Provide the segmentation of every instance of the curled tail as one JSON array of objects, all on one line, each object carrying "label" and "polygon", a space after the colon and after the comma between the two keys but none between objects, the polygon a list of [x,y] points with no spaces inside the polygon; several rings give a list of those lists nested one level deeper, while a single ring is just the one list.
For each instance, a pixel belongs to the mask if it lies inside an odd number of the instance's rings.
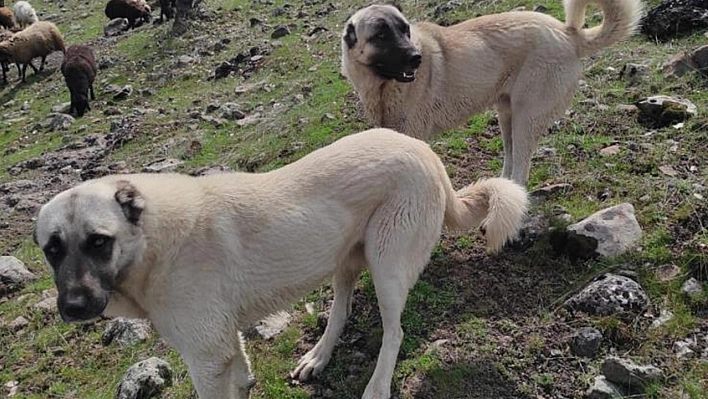
[{"label": "curled tail", "polygon": [[[566,17],[566,26],[579,32],[583,40],[579,45],[579,52],[581,56],[586,56],[626,38],[637,30],[642,12],[642,6],[639,0],[564,0],[564,5]],[[590,4],[598,4],[603,14],[603,23],[599,26],[583,30],[585,19],[586,7]]]},{"label": "curled tail", "polygon": [[481,180],[462,189],[454,192],[447,176],[445,176],[449,186],[445,216],[445,223],[448,228],[460,231],[467,231],[475,227],[480,226],[487,240],[488,251],[495,252],[502,248],[505,243],[517,235],[522,225],[528,206],[528,199],[526,191],[523,187],[506,178],[493,178]]}]

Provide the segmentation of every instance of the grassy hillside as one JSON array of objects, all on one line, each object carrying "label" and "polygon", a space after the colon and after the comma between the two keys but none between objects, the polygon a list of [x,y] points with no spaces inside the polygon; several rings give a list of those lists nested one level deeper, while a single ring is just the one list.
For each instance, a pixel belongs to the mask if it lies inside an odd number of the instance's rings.
[{"label": "grassy hillside", "polygon": [[[633,203],[644,234],[640,249],[618,259],[573,262],[551,250],[547,233],[525,246],[490,258],[476,235],[443,238],[422,278],[410,295],[402,323],[406,334],[393,381],[397,398],[582,398],[605,354],[617,353],[662,366],[668,378],[647,388],[645,398],[708,398],[708,363],[699,359],[678,359],[672,351],[673,342],[708,328],[706,298],[688,300],[679,292],[682,281],[689,276],[708,282],[708,139],[708,93],[705,78],[696,73],[669,80],[662,77],[660,65],[679,52],[705,43],[704,32],[661,45],[638,36],[586,59],[582,84],[568,113],[542,141],[531,172],[530,189],[556,183],[571,183],[573,191],[538,204],[532,214],[548,216],[558,229],[568,222],[552,218],[561,206],[575,222],[604,207],[625,202]],[[132,363],[156,355],[169,361],[177,377],[163,398],[193,398],[190,379],[177,353],[156,337],[144,343],[125,348],[100,343],[105,322],[79,326],[62,324],[57,314],[32,308],[54,284],[30,236],[36,205],[79,181],[87,166],[139,172],[145,165],[166,157],[184,161],[176,170],[187,174],[204,167],[220,166],[243,171],[265,171],[285,165],[339,138],[367,128],[351,86],[340,74],[339,34],[347,17],[367,1],[333,2],[314,0],[204,0],[205,15],[183,37],[172,37],[169,24],[144,26],[116,38],[103,39],[104,2],[33,0],[41,18],[50,17],[59,26],[69,44],[91,43],[101,64],[92,111],[63,131],[51,131],[42,126],[52,108],[70,100],[59,69],[60,54],[53,54],[45,71],[20,85],[13,66],[10,84],[0,87],[0,184],[27,180],[39,187],[23,207],[4,207],[0,216],[0,254],[21,258],[41,279],[0,300],[0,390],[15,380],[19,388],[15,398],[112,398],[122,374]],[[293,306],[294,323],[272,341],[249,340],[247,345],[258,382],[252,398],[359,398],[374,368],[382,333],[372,282],[365,273],[357,287],[352,316],[324,374],[307,385],[294,384],[288,377],[300,356],[313,346],[325,328],[319,313],[329,310],[333,293],[328,284]],[[572,315],[560,309],[562,302],[600,272],[620,269],[633,270],[652,299],[651,315],[668,308],[677,316],[658,330],[648,330],[649,316],[630,320]],[[503,153],[496,116],[492,111],[473,117],[467,125],[436,138],[431,145],[444,160],[456,187],[500,173]],[[450,23],[474,16],[543,4],[551,15],[563,19],[561,1],[469,0],[450,12],[435,12],[441,2],[401,1],[410,19]],[[699,114],[680,127],[649,129],[637,123],[637,116],[622,106],[652,94],[678,95],[695,102]],[[600,357],[582,361],[569,352],[566,341],[575,328],[595,325],[605,334]],[[262,56],[224,79],[210,79],[217,67],[241,53]],[[209,104],[235,102],[253,123],[221,119],[218,112],[206,114]],[[620,77],[619,70],[627,63],[647,64],[648,74],[634,83]],[[62,169],[50,170],[30,167],[33,159],[64,156]],[[656,273],[664,265],[678,266],[678,277],[663,282]],[[279,25],[288,25],[293,33],[273,41],[270,33]],[[111,85],[133,87],[126,99],[115,99]],[[30,325],[13,332],[6,325],[22,314]],[[108,135],[110,144],[96,154],[83,152]],[[615,143],[621,147],[615,155],[602,155],[599,150]],[[587,15],[591,25],[601,21],[594,8]],[[314,305],[314,315],[305,311],[305,302]],[[0,192],[6,202],[12,195]]]}]

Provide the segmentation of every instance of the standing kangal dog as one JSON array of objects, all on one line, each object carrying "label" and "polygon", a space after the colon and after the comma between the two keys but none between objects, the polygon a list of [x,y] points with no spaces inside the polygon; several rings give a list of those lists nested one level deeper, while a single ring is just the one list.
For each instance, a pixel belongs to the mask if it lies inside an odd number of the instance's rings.
[{"label": "standing kangal dog", "polygon": [[[449,27],[443,27],[425,22],[410,25],[399,9],[391,5],[374,5],[359,10],[347,21],[342,38],[342,69],[358,93],[367,115],[377,126],[391,128],[413,137],[428,140],[438,133],[464,124],[471,115],[496,106],[504,142],[504,163],[502,175],[526,186],[532,156],[542,135],[567,108],[576,90],[582,67],[581,59],[630,35],[637,27],[641,11],[640,0],[565,0],[566,24],[544,14],[535,12],[512,12],[483,16]],[[585,9],[591,3],[599,4],[605,20],[601,26],[583,30]]]},{"label": "standing kangal dog", "polygon": [[182,175],[116,175],[90,181],[59,194],[40,209],[35,237],[55,275],[60,315],[67,321],[89,320],[101,315],[149,318],[162,336],[172,343],[185,359],[200,399],[246,399],[253,381],[239,331],[306,294],[328,277],[333,277],[335,296],[327,328],[319,343],[301,359],[293,375],[302,381],[320,372],[328,362],[351,309],[352,293],[360,272],[368,266],[375,286],[384,330],[377,365],[362,397],[366,399],[389,398],[391,380],[403,335],[400,318],[408,292],[427,263],[443,226],[465,231],[481,225],[491,250],[497,250],[519,230],[528,202],[524,188],[506,179],[493,177],[455,192],[440,160],[426,143],[386,129],[376,129],[348,136],[281,169],[261,174],[233,173],[194,178]]}]

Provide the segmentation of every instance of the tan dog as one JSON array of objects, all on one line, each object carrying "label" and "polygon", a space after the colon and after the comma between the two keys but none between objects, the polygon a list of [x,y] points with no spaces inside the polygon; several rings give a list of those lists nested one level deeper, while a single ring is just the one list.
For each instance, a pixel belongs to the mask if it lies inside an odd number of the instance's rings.
[{"label": "tan dog", "polygon": [[[347,22],[342,39],[342,71],[353,84],[370,120],[378,126],[391,128],[413,137],[428,140],[438,133],[462,125],[474,114],[495,106],[498,110],[505,151],[502,175],[526,186],[532,157],[540,138],[554,120],[566,110],[576,90],[582,67],[581,59],[626,37],[637,28],[641,7],[639,0],[565,0],[566,24],[544,14],[533,12],[512,12],[483,16],[449,27],[443,27],[425,22],[410,25],[400,10],[391,5],[374,5],[359,10]],[[601,26],[583,30],[585,8],[590,3],[600,4],[605,19]]]},{"label": "tan dog", "polygon": [[326,365],[351,310],[352,295],[359,273],[368,266],[376,289],[384,331],[377,366],[362,398],[371,399],[389,398],[392,376],[403,335],[400,318],[408,293],[426,264],[444,225],[464,231],[482,225],[490,249],[497,250],[518,232],[528,204],[525,189],[506,179],[495,178],[481,181],[455,192],[439,158],[424,142],[382,128],[348,136],[283,168],[264,174],[233,173],[195,178],[183,175],[143,174],[110,176],[91,181],[61,193],[40,209],[35,236],[54,272],[60,313],[66,321],[90,320],[100,315],[149,318],[163,337],[173,344],[185,360],[200,399],[246,399],[253,382],[239,331],[308,293],[328,277],[333,277],[335,296],[327,328],[319,343],[302,358],[293,376],[302,380],[320,372]]}]

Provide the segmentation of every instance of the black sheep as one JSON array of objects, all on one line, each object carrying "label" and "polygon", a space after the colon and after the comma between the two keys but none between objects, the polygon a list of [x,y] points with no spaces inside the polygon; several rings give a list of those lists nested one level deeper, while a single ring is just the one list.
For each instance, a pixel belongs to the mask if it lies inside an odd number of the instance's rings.
[{"label": "black sheep", "polygon": [[88,95],[90,91],[91,100],[95,100],[93,85],[94,80],[98,70],[93,51],[90,47],[82,45],[72,45],[66,51],[61,67],[61,71],[71,95],[71,104],[70,113],[76,111],[77,116],[82,117],[86,110],[91,110],[89,103]]},{"label": "black sheep", "polygon": [[176,0],[160,0],[160,17],[159,22],[163,22],[165,19],[170,20],[174,16],[174,12],[176,5]]},{"label": "black sheep", "polygon": [[129,22],[128,28],[132,28],[141,24],[144,22],[150,22],[151,14],[151,9],[144,1],[138,0],[110,0],[107,4],[105,10],[105,15],[112,20],[116,18],[127,18]]}]

